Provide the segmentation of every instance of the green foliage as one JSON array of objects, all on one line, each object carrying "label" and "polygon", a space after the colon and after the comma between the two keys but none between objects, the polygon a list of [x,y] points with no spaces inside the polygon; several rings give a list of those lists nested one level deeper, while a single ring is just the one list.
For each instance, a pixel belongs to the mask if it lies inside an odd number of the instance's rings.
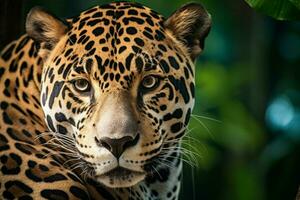
[{"label": "green foliage", "polygon": [[256,10],[265,14],[273,17],[279,20],[299,20],[300,18],[300,1],[298,0],[245,0],[250,6]]}]

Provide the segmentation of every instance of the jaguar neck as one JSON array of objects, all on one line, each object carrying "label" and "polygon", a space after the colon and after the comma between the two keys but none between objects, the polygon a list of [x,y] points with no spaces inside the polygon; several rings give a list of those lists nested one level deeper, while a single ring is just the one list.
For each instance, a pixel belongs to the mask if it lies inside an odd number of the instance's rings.
[{"label": "jaguar neck", "polygon": [[156,168],[156,173],[152,174],[154,175],[146,178],[145,181],[141,182],[133,191],[137,189],[143,198],[141,199],[149,199],[162,200],[167,200],[171,199],[174,200],[178,199],[180,189],[182,173],[182,162],[179,156],[175,158],[173,158],[171,162],[170,160],[166,161],[160,166]]}]

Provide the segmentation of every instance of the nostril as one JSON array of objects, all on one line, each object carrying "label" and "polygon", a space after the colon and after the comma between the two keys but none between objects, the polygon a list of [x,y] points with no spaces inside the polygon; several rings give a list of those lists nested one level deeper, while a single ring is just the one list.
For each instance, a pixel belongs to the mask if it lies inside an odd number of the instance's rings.
[{"label": "nostril", "polygon": [[135,137],[136,138],[132,138],[124,143],[123,148],[124,150],[137,144],[138,141],[140,136],[138,133]]},{"label": "nostril", "polygon": [[112,149],[111,145],[106,142],[107,141],[100,140],[100,142],[101,146],[105,148],[110,151],[112,151]]},{"label": "nostril", "polygon": [[95,136],[95,140],[98,146],[103,147],[110,151],[112,151],[112,148],[110,144],[108,143],[110,142],[104,139],[102,139],[98,140]]}]

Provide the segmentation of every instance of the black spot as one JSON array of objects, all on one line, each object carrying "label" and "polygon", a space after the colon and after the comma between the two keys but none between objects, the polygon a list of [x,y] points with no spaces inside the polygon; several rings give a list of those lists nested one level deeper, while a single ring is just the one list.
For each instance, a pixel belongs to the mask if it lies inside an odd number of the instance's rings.
[{"label": "black spot", "polygon": [[69,178],[71,178],[73,181],[81,183],[83,182],[81,180],[77,178],[78,177],[68,172],[67,174]]},{"label": "black spot", "polygon": [[172,193],[170,192],[167,193],[167,198],[170,198],[172,195]]},{"label": "black spot", "polygon": [[172,127],[170,129],[172,133],[176,133],[180,131],[182,129],[183,125],[183,123],[179,122],[176,123],[170,126]]},{"label": "black spot", "polygon": [[69,41],[71,45],[74,45],[76,43],[77,39],[76,34],[72,34],[69,38]]},{"label": "black spot", "polygon": [[51,117],[50,115],[47,115],[46,118],[47,123],[50,129],[54,132],[56,131]]},{"label": "black spot", "polygon": [[8,200],[12,199],[15,199],[15,195],[14,197],[13,193],[10,192],[6,190],[3,192],[3,197],[6,199],[10,199]]},{"label": "black spot", "polygon": [[118,19],[124,15],[124,11],[121,11],[117,10],[114,15],[115,19]]},{"label": "black spot", "polygon": [[20,42],[16,48],[16,52],[18,52],[28,43],[29,39],[29,37],[24,37]]},{"label": "black spot", "polygon": [[103,16],[103,13],[101,12],[97,12],[93,14],[92,17],[93,18],[98,18]]},{"label": "black spot", "polygon": [[158,192],[155,190],[151,190],[151,193],[152,195],[157,197],[158,196]]},{"label": "black spot", "polygon": [[1,168],[2,173],[5,174],[18,174],[20,171],[20,165],[22,164],[22,160],[21,157],[16,154],[12,153],[10,153],[8,158],[6,155],[5,155],[1,157],[1,163],[4,164]]},{"label": "black spot", "polygon": [[128,15],[138,15],[138,12],[135,10],[131,9],[128,11]]},{"label": "black spot", "polygon": [[121,46],[118,51],[119,55],[120,54],[127,49],[126,46]]},{"label": "black spot", "polygon": [[0,104],[0,108],[3,110],[8,109],[6,108],[10,105],[5,101],[2,101]]},{"label": "black spot", "polygon": [[5,71],[5,68],[1,67],[0,68],[0,79],[1,79]]},{"label": "black spot", "polygon": [[57,125],[57,131],[62,134],[66,135],[68,133],[67,129],[63,126],[61,125]]},{"label": "black spot", "polygon": [[100,71],[101,76],[104,72],[105,70],[105,68],[102,64],[102,61],[101,57],[100,57],[97,55],[95,55],[96,60],[97,62],[98,68]]},{"label": "black spot", "polygon": [[92,26],[94,26],[102,21],[101,19],[93,19],[95,20],[88,21],[87,25]]},{"label": "black spot", "polygon": [[25,141],[30,144],[33,144],[33,142],[30,138],[30,140],[26,139],[22,133],[19,133],[21,132],[17,130],[12,128],[7,128],[7,130],[6,130],[8,135],[13,139],[15,140],[24,142]]},{"label": "black spot", "polygon": [[[68,57],[71,53],[73,50],[71,47],[70,49],[69,49],[65,52],[64,57]],[[53,69],[53,68],[52,67],[52,69]]]},{"label": "black spot", "polygon": [[12,60],[14,61],[10,62],[9,67],[9,72],[16,72],[18,68],[18,62],[16,60]]},{"label": "black spot", "polygon": [[40,164],[39,163],[39,167],[41,170],[47,172],[45,171],[49,171],[49,168],[47,166]]},{"label": "black spot", "polygon": [[55,119],[59,122],[63,122],[68,121],[64,113],[60,112],[59,113],[55,113]]},{"label": "black spot", "polygon": [[166,114],[163,118],[164,121],[166,121],[170,120],[174,118],[179,119],[181,118],[183,114],[182,109],[179,108],[175,110],[172,114],[170,113]]},{"label": "black spot", "polygon": [[29,193],[29,194],[33,192],[33,190],[28,186],[24,183],[17,180],[13,180],[15,181],[9,181],[5,183],[5,188],[7,192],[10,188],[16,187],[25,192],[25,193]]},{"label": "black spot", "polygon": [[161,59],[159,63],[165,73],[168,73],[169,71],[169,66],[167,62],[165,60]]},{"label": "black spot", "polygon": [[119,68],[121,74],[125,72],[125,68],[123,64],[124,63],[119,62],[118,64]]},{"label": "black spot", "polygon": [[23,110],[16,104],[12,103],[11,106],[19,112],[25,116],[27,116],[27,113]]},{"label": "black spot", "polygon": [[102,47],[102,51],[106,52],[110,50],[109,49],[108,47]]},{"label": "black spot", "polygon": [[8,150],[10,148],[8,144],[8,140],[7,139],[4,135],[0,134],[0,152],[6,150]]},{"label": "black spot", "polygon": [[126,69],[129,70],[130,70],[131,64],[131,62],[133,58],[134,54],[132,53],[126,58],[125,65]]},{"label": "black spot", "polygon": [[136,58],[135,61],[136,67],[139,73],[140,72],[141,72],[143,68],[144,64],[144,63],[141,57],[140,56]]},{"label": "black spot", "polygon": [[41,191],[41,196],[49,200],[68,200],[69,198],[67,193],[61,190],[56,189],[50,190],[52,189],[45,189]]},{"label": "black spot", "polygon": [[131,21],[132,22],[136,22],[138,24],[143,24],[145,21],[142,19],[135,17],[130,17],[128,18],[124,18],[123,21],[126,25],[127,24]]},{"label": "black spot", "polygon": [[143,47],[144,45],[144,41],[143,40],[139,38],[135,38],[134,40],[138,46]]},{"label": "black spot", "polygon": [[58,82],[54,82],[56,83],[54,84],[52,92],[49,98],[49,107],[52,108],[54,101],[55,98],[58,97],[59,94],[64,83],[63,81],[56,81]]},{"label": "black spot", "polygon": [[154,31],[156,32],[155,38],[157,41],[161,41],[161,40],[165,39],[165,35],[160,31],[158,30]]},{"label": "black spot", "polygon": [[32,137],[31,133],[24,129],[22,130],[22,134],[23,134],[28,137]]},{"label": "black spot", "polygon": [[185,103],[188,103],[190,99],[190,97],[185,83],[185,79],[182,77],[181,76],[180,80],[175,78],[174,76],[168,76],[169,79],[177,91],[178,89],[183,98]]},{"label": "black spot", "polygon": [[32,153],[32,151],[36,150],[34,149],[30,146],[26,144],[19,143],[15,143],[15,147],[22,152],[28,155],[31,155]]},{"label": "black spot", "polygon": [[2,55],[3,60],[6,61],[7,61],[11,58],[13,50],[14,50],[15,46],[15,44],[11,44]]},{"label": "black spot", "polygon": [[59,122],[63,122],[68,121],[65,115],[63,114],[65,113],[60,112],[59,113],[55,113],[55,119]]},{"label": "black spot", "polygon": [[167,50],[165,46],[161,44],[160,45],[159,43],[158,48],[164,52],[168,51]]},{"label": "black spot", "polygon": [[25,175],[28,176],[26,177],[35,182],[42,182],[43,181],[41,177],[38,176],[33,173],[32,169],[28,169],[25,171]]},{"label": "black spot", "polygon": [[90,41],[90,43],[89,41],[85,47],[85,51],[86,49],[87,51],[91,49],[93,47],[94,43],[94,41]]},{"label": "black spot", "polygon": [[65,68],[63,73],[63,77],[65,80],[72,66],[71,62],[70,64],[68,64],[66,68]]},{"label": "black spot", "polygon": [[126,30],[127,33],[131,35],[133,35],[137,33],[137,29],[133,27],[127,27]]},{"label": "black spot", "polygon": [[190,117],[191,113],[191,109],[189,108],[186,114],[184,125],[185,124],[186,127],[189,122]]},{"label": "black spot", "polygon": [[166,105],[161,105],[160,108],[161,111],[165,111],[167,107]]},{"label": "black spot", "polygon": [[22,96],[23,101],[29,104],[28,95],[24,92],[23,91]]},{"label": "black spot", "polygon": [[184,69],[184,74],[186,79],[189,79],[189,72],[187,68],[185,66]]},{"label": "black spot", "polygon": [[25,70],[26,68],[27,70],[28,66],[26,62],[24,61],[23,61],[20,68],[20,75],[21,73],[22,75]]},{"label": "black spot", "polygon": [[85,192],[87,191],[82,190],[82,189],[75,186],[71,186],[70,191],[74,196],[79,198],[80,199],[85,200],[89,199],[89,197],[87,193]]},{"label": "black spot", "polygon": [[93,60],[91,59],[87,59],[85,67],[87,72],[90,73],[91,71],[91,69],[93,65]]},{"label": "black spot", "polygon": [[149,39],[152,40],[155,38],[148,32],[146,31],[143,31],[143,35]]},{"label": "black spot", "polygon": [[173,56],[169,56],[168,59],[170,63],[171,66],[176,69],[179,69],[179,65],[175,58]]},{"label": "black spot", "polygon": [[191,82],[190,85],[190,89],[192,97],[193,99],[195,96],[195,87],[193,82]]},{"label": "black spot", "polygon": [[68,180],[67,179],[64,175],[57,173],[55,174],[45,178],[44,179],[45,182],[50,182],[50,183],[64,180]]},{"label": "black spot", "polygon": [[3,112],[3,119],[6,124],[13,125],[13,122],[6,112]]}]

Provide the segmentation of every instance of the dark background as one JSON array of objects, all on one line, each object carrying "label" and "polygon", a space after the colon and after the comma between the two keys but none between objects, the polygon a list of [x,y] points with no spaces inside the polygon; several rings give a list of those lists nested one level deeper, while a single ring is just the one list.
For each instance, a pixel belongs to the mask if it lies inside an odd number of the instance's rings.
[{"label": "dark background", "polygon": [[[279,21],[255,12],[242,0],[201,0],[212,16],[213,22],[212,30],[206,42],[206,47],[204,52],[197,62],[197,96],[194,114],[189,127],[190,131],[183,142],[186,163],[184,171],[181,199],[234,200],[285,200],[294,199],[300,182],[300,89],[300,22],[284,21]],[[41,5],[62,18],[71,17],[90,7],[108,2],[107,0],[0,0],[0,49],[24,32],[24,22],[29,9],[36,5]],[[184,0],[138,0],[167,17],[188,0]]]}]

